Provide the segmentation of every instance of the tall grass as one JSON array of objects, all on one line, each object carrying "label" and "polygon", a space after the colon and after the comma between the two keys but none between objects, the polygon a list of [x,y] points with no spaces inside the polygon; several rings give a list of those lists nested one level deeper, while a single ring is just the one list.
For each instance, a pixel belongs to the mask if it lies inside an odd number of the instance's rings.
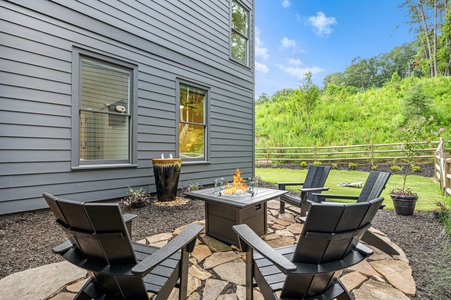
[{"label": "tall grass", "polygon": [[[403,102],[409,88],[421,82],[427,95],[431,100],[427,117],[431,114],[434,118],[430,129],[435,132],[440,128],[445,128],[444,139],[451,139],[451,115],[448,110],[451,105],[451,77],[427,79],[409,78],[399,82],[388,83],[384,88],[371,89],[364,92],[357,92],[338,87],[326,89],[318,102],[314,111],[309,114],[310,128],[307,128],[307,117],[294,92],[278,97],[274,96],[270,101],[256,103],[256,113],[255,122],[256,136],[260,137],[257,147],[276,146],[302,146],[347,145],[373,143],[377,144],[398,142],[403,134],[397,129],[404,123]],[[425,136],[421,140],[433,139],[438,141],[438,136],[431,135]]]}]

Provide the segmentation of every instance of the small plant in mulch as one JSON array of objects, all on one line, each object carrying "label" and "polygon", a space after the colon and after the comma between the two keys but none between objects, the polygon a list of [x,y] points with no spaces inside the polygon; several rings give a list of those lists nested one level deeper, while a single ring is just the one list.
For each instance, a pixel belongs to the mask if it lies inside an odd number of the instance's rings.
[{"label": "small plant in mulch", "polygon": [[122,204],[126,207],[139,208],[144,206],[148,204],[150,200],[150,194],[142,188],[136,188],[128,187],[128,196],[124,197],[121,201]]},{"label": "small plant in mulch", "polygon": [[391,167],[390,165],[390,170],[395,173],[398,172],[400,172],[402,169],[403,168],[397,165],[392,165]]},{"label": "small plant in mulch", "polygon": [[332,169],[338,170],[337,169],[339,168],[337,163],[332,163],[331,165]]},{"label": "small plant in mulch", "polygon": [[316,161],[312,164],[315,166],[320,166],[323,164],[321,162],[317,161]]},{"label": "small plant in mulch", "polygon": [[421,172],[421,167],[417,165],[411,165],[411,171],[414,172]]},{"label": "small plant in mulch", "polygon": [[189,182],[189,184],[181,189],[182,193],[189,192],[202,189],[203,187],[200,183],[196,182],[197,183],[193,183]]},{"label": "small plant in mulch", "polygon": [[371,170],[373,171],[377,171],[378,167],[377,165],[371,165]]},{"label": "small plant in mulch", "polygon": [[351,162],[348,164],[348,168],[351,170],[356,170],[357,164]]},{"label": "small plant in mulch", "polygon": [[300,164],[300,166],[304,168],[308,166],[307,162],[306,161],[302,161]]},{"label": "small plant in mulch", "polygon": [[450,217],[451,212],[442,202],[438,201],[436,201],[437,209],[433,210],[433,212],[432,213],[434,218],[438,220],[443,222],[446,219]]}]

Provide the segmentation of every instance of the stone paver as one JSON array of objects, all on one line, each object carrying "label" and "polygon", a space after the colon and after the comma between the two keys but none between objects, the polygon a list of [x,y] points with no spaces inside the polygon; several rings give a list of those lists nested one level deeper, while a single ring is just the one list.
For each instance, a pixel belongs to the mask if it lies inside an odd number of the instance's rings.
[{"label": "stone paver", "polygon": [[[190,258],[187,295],[189,300],[230,300],[244,300],[246,295],[244,254],[237,247],[228,245],[202,233]],[[342,282],[351,292],[356,300],[371,299],[377,300],[408,299],[407,295],[414,295],[416,291],[411,269],[404,252],[383,233],[371,227],[372,231],[386,241],[401,253],[399,256],[391,256],[370,245],[374,252],[368,259],[346,270],[341,278]],[[0,281],[0,299],[45,299],[52,296],[51,300],[61,300],[72,299],[84,283],[86,272],[66,262],[62,262],[10,275]],[[295,214],[288,212],[279,215],[279,201],[273,200],[268,203],[268,234],[262,237],[271,247],[278,247],[294,245],[299,238],[303,225],[295,222]],[[144,244],[163,245],[183,230],[187,225],[178,228],[173,232],[163,233],[147,237],[139,242]],[[264,300],[258,288],[254,288],[254,300]],[[178,289],[174,289],[168,300],[174,300],[178,298]],[[197,221],[193,223],[204,225],[204,221]],[[237,291],[233,293],[227,293],[231,290]]]},{"label": "stone paver", "polygon": [[55,263],[36,268],[30,269],[25,271],[12,274],[0,280],[0,299],[44,299],[60,290],[63,287],[68,284],[85,277],[87,272],[65,261],[63,262]]},{"label": "stone paver", "polygon": [[241,256],[233,251],[229,251],[227,252],[218,252],[214,253],[204,261],[204,268],[207,269],[212,268],[218,265],[235,260]]},{"label": "stone paver", "polygon": [[412,271],[410,267],[406,262],[399,260],[390,261],[384,260],[379,260],[381,261],[370,262],[374,269],[375,269],[380,273],[395,287],[400,290],[405,294],[409,296],[414,296],[416,293],[416,288],[414,280],[412,275]]},{"label": "stone paver", "polygon": [[368,299],[375,300],[406,300],[411,299],[403,293],[389,284],[372,280],[369,280],[362,285],[362,287],[357,290],[354,290],[353,293],[356,300],[370,300]]},{"label": "stone paver", "polygon": [[216,267],[212,269],[218,274],[220,278],[238,285],[245,285],[245,265],[244,261],[240,258],[230,262],[216,266]]},{"label": "stone paver", "polygon": [[368,277],[367,277],[362,274],[358,272],[351,272],[342,276],[340,279],[346,288],[350,291],[351,291],[362,284],[362,283],[368,279]]},{"label": "stone paver", "polygon": [[192,256],[197,259],[198,262],[202,262],[205,258],[209,257],[212,253],[212,252],[208,246],[207,245],[203,245],[199,244],[201,245],[196,245],[192,253]]},{"label": "stone paver", "polygon": [[215,300],[221,293],[228,283],[227,281],[214,279],[207,279],[205,283],[205,286],[203,294],[203,300]]}]

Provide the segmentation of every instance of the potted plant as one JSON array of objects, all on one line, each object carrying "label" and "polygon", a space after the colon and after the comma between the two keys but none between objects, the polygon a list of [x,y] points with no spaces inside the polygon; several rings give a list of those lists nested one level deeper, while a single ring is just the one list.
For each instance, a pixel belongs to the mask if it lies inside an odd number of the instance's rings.
[{"label": "potted plant", "polygon": [[139,208],[145,206],[148,202],[149,204],[150,197],[149,193],[144,190],[142,189],[144,188],[135,189],[131,187],[128,187],[128,196],[124,197],[121,202],[127,207]]},{"label": "potted plant", "polygon": [[395,212],[399,215],[413,215],[418,195],[406,186],[408,176],[412,173],[414,168],[417,167],[415,163],[418,155],[418,151],[424,146],[418,142],[425,124],[426,120],[423,116],[423,118],[412,118],[406,127],[401,128],[402,134],[403,132],[404,141],[402,148],[404,152],[404,159],[405,164],[402,168],[403,174],[403,182],[401,187],[393,189],[390,194],[394,204]]}]

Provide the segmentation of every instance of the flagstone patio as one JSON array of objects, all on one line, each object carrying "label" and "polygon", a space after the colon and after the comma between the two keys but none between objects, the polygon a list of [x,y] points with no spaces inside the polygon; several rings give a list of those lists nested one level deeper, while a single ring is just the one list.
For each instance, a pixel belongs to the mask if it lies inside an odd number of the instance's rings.
[{"label": "flagstone patio", "polygon": [[[197,299],[210,300],[245,299],[245,271],[244,254],[236,247],[225,244],[202,233],[190,258],[192,264],[189,269],[188,299],[193,300]],[[363,299],[385,300],[394,299],[408,299],[416,294],[416,287],[408,261],[402,249],[395,245],[381,232],[375,229],[371,229],[394,247],[401,255],[391,256],[369,245],[376,252],[366,260],[344,271],[341,280],[354,295],[356,300]],[[0,280],[1,299],[44,299],[59,300],[72,299],[87,279],[86,272],[66,262],[61,262],[13,274]],[[268,233],[263,239],[273,247],[285,246],[294,244],[302,230],[302,225],[295,222],[294,215],[289,212],[282,214],[278,213],[279,201],[273,200],[268,203]],[[138,242],[161,247],[179,233],[185,226],[171,232],[154,235]],[[257,288],[253,290],[255,299],[263,299]],[[170,299],[178,299],[175,290]],[[203,220],[194,223],[204,224]]]}]

